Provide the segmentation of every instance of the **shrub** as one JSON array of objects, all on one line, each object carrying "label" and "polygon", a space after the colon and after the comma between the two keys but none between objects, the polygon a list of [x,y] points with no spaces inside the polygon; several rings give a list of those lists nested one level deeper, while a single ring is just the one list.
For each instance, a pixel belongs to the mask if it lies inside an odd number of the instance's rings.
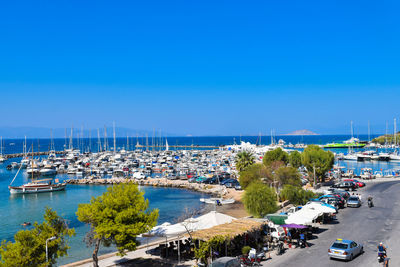
[{"label": "shrub", "polygon": [[248,254],[251,249],[251,247],[249,246],[244,246],[242,249],[242,254],[244,255],[248,255]]},{"label": "shrub", "polygon": [[271,176],[272,175],[268,169],[263,164],[257,163],[250,166],[246,169],[244,171],[240,172],[239,180],[240,184],[243,189],[247,188],[248,185],[255,181],[260,181],[261,178],[267,178]]},{"label": "shrub", "polygon": [[244,204],[247,211],[251,214],[256,217],[261,218],[270,213],[274,213],[277,209],[276,196],[275,189],[268,186],[264,184],[259,181],[255,181],[250,184],[246,189],[243,199]]},{"label": "shrub", "polygon": [[282,201],[289,200],[290,203],[297,205],[302,205],[306,204],[309,200],[309,199],[314,198],[316,197],[315,193],[309,190],[305,190],[300,187],[291,185],[285,185],[281,191],[280,194],[280,200]]}]

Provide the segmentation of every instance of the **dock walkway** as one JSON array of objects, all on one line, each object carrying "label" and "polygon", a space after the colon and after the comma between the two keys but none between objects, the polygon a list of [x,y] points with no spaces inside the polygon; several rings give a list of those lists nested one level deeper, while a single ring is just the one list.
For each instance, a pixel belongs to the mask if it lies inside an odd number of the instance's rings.
[{"label": "dock walkway", "polygon": [[[32,156],[33,153],[33,156],[49,155],[51,153],[48,151],[42,151],[40,152],[36,152],[27,154],[23,153],[5,154],[3,155],[6,159],[22,157],[27,156]],[[64,151],[53,151],[51,152],[59,155],[61,154],[62,155],[67,153]]]}]

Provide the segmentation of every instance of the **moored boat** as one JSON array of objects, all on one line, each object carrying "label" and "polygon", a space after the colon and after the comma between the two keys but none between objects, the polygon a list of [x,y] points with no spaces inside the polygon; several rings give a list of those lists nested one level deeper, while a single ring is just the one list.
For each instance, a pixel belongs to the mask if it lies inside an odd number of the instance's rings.
[{"label": "moored boat", "polygon": [[216,198],[200,198],[200,201],[207,204],[212,204],[221,205],[228,204],[232,204],[236,201],[234,199],[230,199]]},{"label": "moored boat", "polygon": [[53,179],[45,179],[43,180],[38,180],[19,186],[11,186],[10,184],[9,189],[11,194],[23,194],[38,193],[47,192],[60,191],[65,189],[66,187],[66,182],[60,183],[53,183]]}]

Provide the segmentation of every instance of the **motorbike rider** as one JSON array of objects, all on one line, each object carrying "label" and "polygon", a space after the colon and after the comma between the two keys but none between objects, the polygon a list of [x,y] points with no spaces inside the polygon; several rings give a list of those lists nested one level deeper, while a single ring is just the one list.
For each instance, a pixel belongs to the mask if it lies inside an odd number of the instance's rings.
[{"label": "motorbike rider", "polygon": [[378,250],[378,253],[384,253],[382,254],[386,255],[386,248],[383,244],[383,242],[379,242],[381,243],[377,246]]}]

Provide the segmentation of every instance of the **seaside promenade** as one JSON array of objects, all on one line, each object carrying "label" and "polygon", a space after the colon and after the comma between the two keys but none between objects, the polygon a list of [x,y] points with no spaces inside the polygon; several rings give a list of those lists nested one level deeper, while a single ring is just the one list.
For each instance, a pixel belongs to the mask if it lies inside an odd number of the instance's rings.
[{"label": "seaside promenade", "polygon": [[[338,219],[337,223],[319,225],[320,231],[313,239],[309,241],[310,247],[302,249],[285,246],[285,254],[277,256],[274,250],[271,254],[271,259],[262,262],[262,266],[309,266],[316,262],[320,262],[322,266],[375,266],[371,264],[376,261],[376,246],[380,241],[384,241],[389,247],[389,254],[393,262],[399,262],[400,258],[395,253],[395,248],[399,246],[399,241],[395,238],[393,234],[400,230],[398,220],[400,214],[396,208],[400,201],[400,181],[396,178],[379,178],[372,180],[366,180],[367,187],[358,191],[364,201],[363,206],[357,209],[353,209],[349,208],[341,211],[338,215]],[[103,267],[117,266],[183,266],[195,266],[195,260],[181,261],[179,264],[176,260],[166,260],[146,252],[154,248],[164,241],[160,240],[161,241],[148,244],[144,244],[135,251],[129,252],[123,258],[115,254],[117,253],[112,253],[100,256],[99,265]],[[364,245],[365,253],[356,258],[350,262],[333,261],[328,258],[326,251],[335,238],[350,238],[356,240]],[[87,259],[62,266],[65,267],[92,267],[91,259]],[[366,199],[370,195],[374,196],[375,208],[369,209],[365,204]],[[322,192],[326,188],[322,187],[316,191]],[[387,194],[393,197],[391,199],[387,198]],[[229,211],[228,205],[224,211]]]}]

